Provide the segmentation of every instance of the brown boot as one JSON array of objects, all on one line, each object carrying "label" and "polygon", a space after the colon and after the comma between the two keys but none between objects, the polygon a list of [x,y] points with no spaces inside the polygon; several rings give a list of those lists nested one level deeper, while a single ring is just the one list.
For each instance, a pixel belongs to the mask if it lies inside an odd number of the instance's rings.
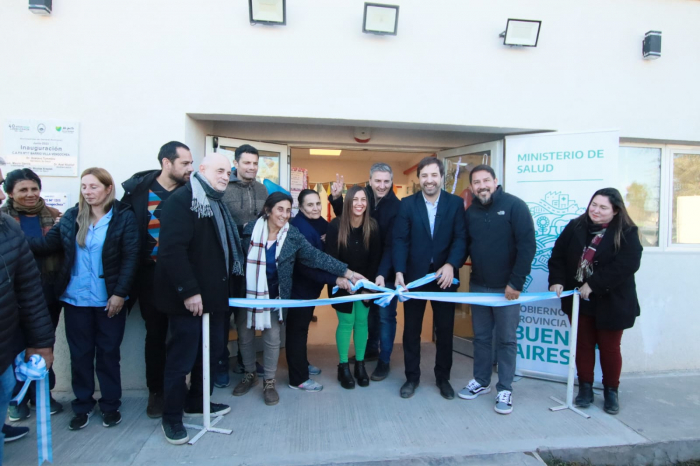
[{"label": "brown boot", "polygon": [[271,406],[276,405],[279,401],[279,396],[275,388],[275,379],[265,379],[264,382],[264,386],[263,390],[264,400],[266,405]]},{"label": "brown boot", "polygon": [[245,373],[243,377],[233,390],[232,394],[235,396],[241,396],[247,393],[251,388],[259,383],[259,379],[256,373]]}]

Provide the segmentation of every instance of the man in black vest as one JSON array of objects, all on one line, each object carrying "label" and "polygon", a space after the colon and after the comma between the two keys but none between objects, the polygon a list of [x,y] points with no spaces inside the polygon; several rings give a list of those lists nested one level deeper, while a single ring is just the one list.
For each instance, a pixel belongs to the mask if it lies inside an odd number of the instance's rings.
[{"label": "man in black vest", "polygon": [[122,201],[132,206],[138,225],[140,244],[140,257],[138,274],[133,286],[131,305],[138,299],[141,313],[146,326],[145,351],[146,379],[149,395],[146,412],[149,417],[158,418],[162,417],[163,401],[163,383],[168,323],[167,315],[158,311],[155,304],[157,297],[154,291],[154,280],[160,233],[160,216],[166,201],[175,190],[189,181],[193,168],[193,160],[189,148],[181,142],[171,141],[161,147],[157,157],[162,169],[138,172],[122,184],[125,191]]},{"label": "man in black vest", "polygon": [[[444,181],[444,165],[439,159],[428,157],[420,161],[417,168],[421,191],[402,200],[400,209],[394,225],[393,236],[393,262],[396,273],[395,285],[404,287],[408,283],[433,272],[439,277],[436,281],[411,291],[456,291],[457,285],[451,285],[465,259],[464,200],[441,189]],[[452,360],[453,336],[455,305],[450,303],[431,301],[436,339],[436,361],[434,371],[437,385],[442,396],[447,399],[454,399],[454,391],[449,382]],[[409,300],[404,303],[404,331],[403,338],[406,381],[399,392],[403,398],[411,398],[420,382],[420,340],[426,300]]]}]

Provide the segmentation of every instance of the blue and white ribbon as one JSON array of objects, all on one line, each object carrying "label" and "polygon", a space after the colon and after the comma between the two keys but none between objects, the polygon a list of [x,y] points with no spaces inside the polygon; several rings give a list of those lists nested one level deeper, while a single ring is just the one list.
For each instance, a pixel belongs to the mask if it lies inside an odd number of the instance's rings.
[{"label": "blue and white ribbon", "polygon": [[25,353],[24,351],[15,358],[15,373],[16,379],[24,384],[18,395],[10,403],[16,406],[23,400],[32,381],[36,381],[36,401],[38,464],[40,466],[46,461],[53,463],[51,434],[50,411],[50,396],[48,376],[48,372],[45,361],[40,355],[35,354],[30,357],[29,361],[25,362]]},{"label": "blue and white ribbon", "polygon": [[[357,294],[332,298],[299,300],[293,299],[261,299],[229,298],[229,307],[248,308],[266,308],[270,307],[293,308],[336,304],[366,300],[374,300],[379,306],[386,307],[395,296],[402,303],[410,299],[417,299],[498,307],[524,303],[558,298],[555,292],[527,293],[521,293],[519,299],[509,300],[505,298],[504,294],[492,293],[431,292],[415,292],[407,291],[401,288],[394,290],[384,287],[380,287],[368,280],[360,280],[352,288],[354,292],[362,288],[378,292],[370,294]],[[435,280],[437,276],[433,273],[405,285],[408,290],[420,287]],[[579,292],[577,291],[565,291],[561,293],[561,297],[567,297]],[[453,284],[458,284],[459,280],[453,279]],[[339,287],[334,287],[333,294],[337,291]]]}]

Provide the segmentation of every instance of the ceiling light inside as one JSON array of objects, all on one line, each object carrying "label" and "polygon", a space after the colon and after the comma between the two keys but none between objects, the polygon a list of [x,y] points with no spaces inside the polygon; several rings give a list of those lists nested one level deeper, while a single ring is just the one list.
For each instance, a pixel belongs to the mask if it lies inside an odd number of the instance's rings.
[{"label": "ceiling light inside", "polygon": [[317,149],[309,149],[310,155],[329,156],[340,156],[340,155],[342,151],[340,150]]}]

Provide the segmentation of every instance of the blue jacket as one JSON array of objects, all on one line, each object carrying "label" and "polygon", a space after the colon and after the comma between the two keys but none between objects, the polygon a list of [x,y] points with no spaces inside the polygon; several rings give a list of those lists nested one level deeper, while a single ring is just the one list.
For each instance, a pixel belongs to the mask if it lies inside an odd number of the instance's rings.
[{"label": "blue jacket", "polygon": [[453,266],[456,278],[458,271],[464,262],[466,250],[466,238],[464,220],[464,204],[462,198],[442,190],[439,198],[433,236],[431,237],[428,213],[422,191],[401,200],[399,212],[394,223],[393,234],[393,265],[396,272],[403,272],[405,284],[428,274],[432,258],[435,271],[447,263]]},{"label": "blue jacket", "polygon": [[[308,267],[300,262],[296,262],[294,270],[294,279],[291,294],[291,299],[317,299],[320,295],[324,284],[335,285],[337,277],[323,270]],[[317,231],[309,224],[305,216],[300,211],[290,222],[291,225],[295,226],[311,245],[321,251],[325,251],[325,245]]]}]

